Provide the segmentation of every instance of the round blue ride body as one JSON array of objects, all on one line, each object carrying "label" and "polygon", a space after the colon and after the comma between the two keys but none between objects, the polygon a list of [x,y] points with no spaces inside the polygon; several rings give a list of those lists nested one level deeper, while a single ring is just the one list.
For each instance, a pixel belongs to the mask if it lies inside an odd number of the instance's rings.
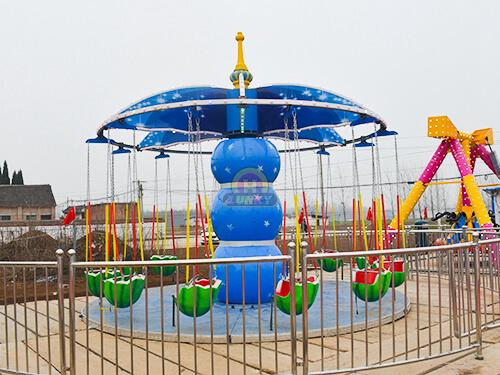
[{"label": "round blue ride body", "polygon": [[[274,241],[279,232],[283,215],[281,203],[271,184],[279,174],[280,165],[278,152],[272,143],[264,139],[247,137],[230,139],[220,142],[212,154],[211,167],[214,175],[221,187],[213,202],[211,215],[214,230],[220,240],[220,244],[215,253],[215,258],[251,257],[258,256],[275,256],[281,254]],[[260,263],[260,270],[256,263],[227,265],[227,281],[225,266],[217,266],[217,276],[222,280],[221,293],[217,296],[221,302],[226,302],[226,281],[228,285],[228,303],[243,303],[243,266],[244,276],[245,303],[258,303],[258,276],[260,272],[260,298],[262,303],[269,302],[274,294],[275,287],[282,275],[282,268],[272,263]]]}]

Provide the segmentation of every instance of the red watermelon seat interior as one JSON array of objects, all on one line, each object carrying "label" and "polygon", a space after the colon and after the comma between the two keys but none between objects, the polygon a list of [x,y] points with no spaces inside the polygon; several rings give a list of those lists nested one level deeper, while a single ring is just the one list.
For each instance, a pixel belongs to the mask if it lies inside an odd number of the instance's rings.
[{"label": "red watermelon seat interior", "polygon": [[276,294],[281,297],[287,297],[290,292],[290,282],[286,280],[281,280],[278,284],[277,291],[276,289]]},{"label": "red watermelon seat interior", "polygon": [[[290,282],[287,280],[280,280],[277,287],[276,291],[276,295],[281,297],[285,297],[289,295],[290,291]],[[307,279],[307,281],[311,283],[315,282],[315,278],[316,277],[312,276]],[[302,283],[301,279],[297,282],[302,285]]]},{"label": "red watermelon seat interior", "polygon": [[394,260],[393,263],[394,263],[394,267],[393,271],[396,272],[404,272],[404,260]]},{"label": "red watermelon seat interior", "polygon": [[[310,276],[312,277],[307,278],[307,281],[312,283],[313,282],[315,281],[315,277],[314,276]],[[299,280],[299,284],[302,284],[302,280]]]},{"label": "red watermelon seat interior", "polygon": [[196,285],[198,285],[202,287],[205,287],[210,285],[210,281],[206,279],[201,279],[203,280],[196,281]]},{"label": "red watermelon seat interior", "polygon": [[[403,268],[404,262],[403,260],[396,260],[394,261],[385,261],[384,264],[384,269],[387,270],[391,270],[395,272],[404,272]],[[392,269],[392,263],[394,263],[394,269]]]},{"label": "red watermelon seat interior", "polygon": [[[376,279],[378,275],[378,269],[376,270],[367,270],[366,272],[368,281],[367,284],[374,284]],[[365,270],[361,270],[363,271],[358,271],[355,273],[355,277],[354,281],[355,283],[366,284],[365,279]]]}]

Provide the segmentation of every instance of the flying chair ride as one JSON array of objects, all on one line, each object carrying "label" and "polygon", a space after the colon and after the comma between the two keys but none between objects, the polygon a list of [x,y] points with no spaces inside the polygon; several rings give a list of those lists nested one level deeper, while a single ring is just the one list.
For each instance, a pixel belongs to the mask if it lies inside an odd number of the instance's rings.
[{"label": "flying chair ride", "polygon": [[[220,187],[209,211],[206,195],[204,208],[197,180],[195,201],[199,210],[205,236],[203,207],[210,236],[212,227],[221,242],[212,256],[206,244],[207,255],[217,258],[247,257],[281,255],[275,243],[286,211],[286,197],[283,206],[273,186],[282,166],[279,153],[284,155],[285,185],[287,180],[286,171],[287,157],[291,166],[295,156],[296,171],[287,177],[292,180],[295,210],[298,218],[300,197],[297,193],[299,189],[299,171],[301,177],[300,151],[318,149],[320,153],[328,155],[325,149],[349,144],[370,145],[366,140],[396,133],[387,131],[385,122],[380,116],[350,99],[326,90],[300,85],[274,85],[259,87],[250,87],[253,77],[244,62],[242,43],[245,37],[239,32],[235,37],[238,44],[237,64],[230,76],[233,89],[206,86],[184,87],[161,92],[138,101],[109,118],[97,129],[97,138],[87,142],[107,144],[121,150],[152,151],[164,156],[179,154],[188,154],[188,181],[191,157],[200,157],[211,152],[201,150],[200,142],[212,140],[219,142],[211,154],[211,170]],[[244,284],[246,303],[257,303],[259,292],[261,302],[269,302],[275,293],[276,283],[285,281],[285,270],[270,263],[244,264],[218,265],[215,271],[219,280],[203,281],[190,280],[188,287],[199,286],[205,289],[211,285],[218,290],[228,288],[227,298],[229,303],[242,303]],[[339,127],[355,127],[364,124],[372,124],[373,132],[358,138],[344,139],[334,130]],[[126,130],[134,132],[134,143],[130,144],[111,139],[110,130],[117,131]],[[284,140],[285,148],[279,150],[269,139]],[[281,287],[279,296],[286,298],[290,285]],[[146,134],[139,143],[135,144],[135,132]],[[307,220],[307,210],[302,180],[302,196]],[[299,226],[297,222],[297,246],[301,243]],[[309,246],[314,246],[308,222]],[[186,306],[186,315],[193,314],[194,307]],[[339,265],[324,261],[332,271]],[[226,293],[218,293],[219,300],[226,301]],[[189,256],[189,224],[187,230],[187,247]],[[314,145],[304,146],[298,141],[308,141]],[[317,292],[317,283],[314,278],[310,281]],[[282,308],[287,311],[287,302],[281,301]],[[188,224],[190,187],[188,182]],[[193,299],[193,291],[189,291],[187,299]],[[206,313],[206,307],[195,314]],[[213,244],[205,238],[205,243]],[[198,165],[195,158],[195,170]]]}]

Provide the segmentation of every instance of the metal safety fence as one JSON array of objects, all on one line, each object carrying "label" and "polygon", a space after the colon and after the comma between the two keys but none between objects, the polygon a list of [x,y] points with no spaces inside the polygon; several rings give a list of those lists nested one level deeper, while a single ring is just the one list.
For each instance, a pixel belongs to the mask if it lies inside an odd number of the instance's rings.
[{"label": "metal safety fence", "polygon": [[[474,233],[474,241],[448,246],[411,248],[402,250],[390,250],[348,253],[306,254],[304,258],[303,278],[311,272],[316,272],[322,286],[328,279],[333,279],[337,286],[333,301],[324,297],[325,292],[319,293],[321,312],[321,329],[316,338],[310,338],[310,330],[304,329],[303,346],[303,373],[326,374],[399,365],[452,354],[462,351],[474,349],[478,358],[482,358],[481,328],[487,322],[486,317],[495,322],[495,308],[499,309],[499,293],[491,286],[498,285],[498,269],[493,271],[491,258],[492,252],[486,249],[487,241],[478,243],[479,234]],[[320,267],[315,271],[312,263],[322,264],[327,260],[341,260],[347,265],[346,280],[341,281],[339,269],[331,277]],[[337,317],[333,335],[325,335],[324,326],[331,317],[323,311],[329,307]],[[374,271],[368,267],[355,271],[354,264],[361,262],[368,264],[375,257],[378,262]],[[347,308],[343,309],[342,294],[338,286],[343,284],[348,289]],[[303,324],[307,324],[309,311],[304,309]],[[310,361],[311,348],[318,356],[316,361]],[[338,316],[348,313],[343,325]],[[490,240],[489,244],[498,244],[499,240]],[[385,268],[382,259],[383,255],[386,261]]]},{"label": "metal safety fence", "polygon": [[[272,257],[125,262],[77,262],[73,249],[66,258],[62,250],[57,250],[57,262],[0,262],[3,304],[0,309],[0,374],[147,374],[151,373],[250,374],[329,374],[401,365],[471,350],[479,359],[482,355],[482,330],[496,328],[500,323],[500,237],[494,232],[419,230],[408,234],[408,242],[425,233],[429,244],[456,232],[462,236],[462,244],[431,246],[364,252],[331,252],[309,253],[306,244],[299,249],[288,247],[288,255]],[[228,272],[239,270],[238,286],[243,300],[238,303],[229,302],[230,283],[218,283],[214,280],[228,280]],[[260,276],[263,271],[273,275],[270,280]],[[282,273],[287,274],[286,285],[280,282]],[[271,284],[272,293],[267,293],[264,283]],[[139,283],[140,294],[134,288],[134,283]],[[258,290],[255,300],[250,290]]]},{"label": "metal safety fence", "polygon": [[66,361],[64,343],[67,327],[64,322],[68,312],[64,310],[63,259],[64,254],[63,250],[56,250],[57,262],[0,262],[0,282],[2,286],[3,308],[0,314],[1,325],[0,336],[0,374],[43,374],[64,373]]}]

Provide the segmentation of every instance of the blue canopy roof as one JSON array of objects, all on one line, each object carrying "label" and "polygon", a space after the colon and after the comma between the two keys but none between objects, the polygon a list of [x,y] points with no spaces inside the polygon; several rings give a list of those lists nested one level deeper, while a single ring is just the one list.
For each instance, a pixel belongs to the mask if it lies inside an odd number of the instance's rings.
[{"label": "blue canopy roof", "polygon": [[[182,133],[174,131],[152,131],[139,143],[139,149],[152,149],[165,148],[177,145],[185,144],[189,142],[189,135],[186,133]],[[202,141],[214,139],[220,140],[221,136],[217,134],[201,133],[199,136],[199,140]],[[193,136],[194,139],[197,136]]]},{"label": "blue canopy roof", "polygon": [[208,86],[179,88],[166,91],[145,98],[125,108],[104,122],[98,129],[98,137],[102,137],[105,128],[142,130],[150,131],[139,145],[139,149],[156,148],[164,148],[188,142],[188,117],[192,116],[194,132],[196,129],[194,123],[199,124],[198,140],[220,139],[227,136],[227,113],[229,105],[257,106],[258,128],[257,136],[285,139],[285,121],[288,121],[289,138],[293,139],[291,115],[296,116],[299,138],[323,145],[343,144],[344,140],[333,128],[343,126],[356,126],[362,124],[377,122],[385,130],[386,124],[379,116],[357,103],[340,95],[325,90],[307,86],[293,85],[273,85],[253,89],[257,98],[228,98],[229,89]]},{"label": "blue canopy roof", "polygon": [[[316,143],[320,145],[340,145],[344,144],[344,139],[333,129],[328,127],[324,127],[320,128],[312,128],[297,131],[297,135],[299,140],[305,140],[310,141]],[[267,136],[267,138],[275,138],[285,140],[285,131],[283,130],[278,132],[274,132]],[[289,132],[289,139],[294,141],[295,137],[294,132]]]}]

